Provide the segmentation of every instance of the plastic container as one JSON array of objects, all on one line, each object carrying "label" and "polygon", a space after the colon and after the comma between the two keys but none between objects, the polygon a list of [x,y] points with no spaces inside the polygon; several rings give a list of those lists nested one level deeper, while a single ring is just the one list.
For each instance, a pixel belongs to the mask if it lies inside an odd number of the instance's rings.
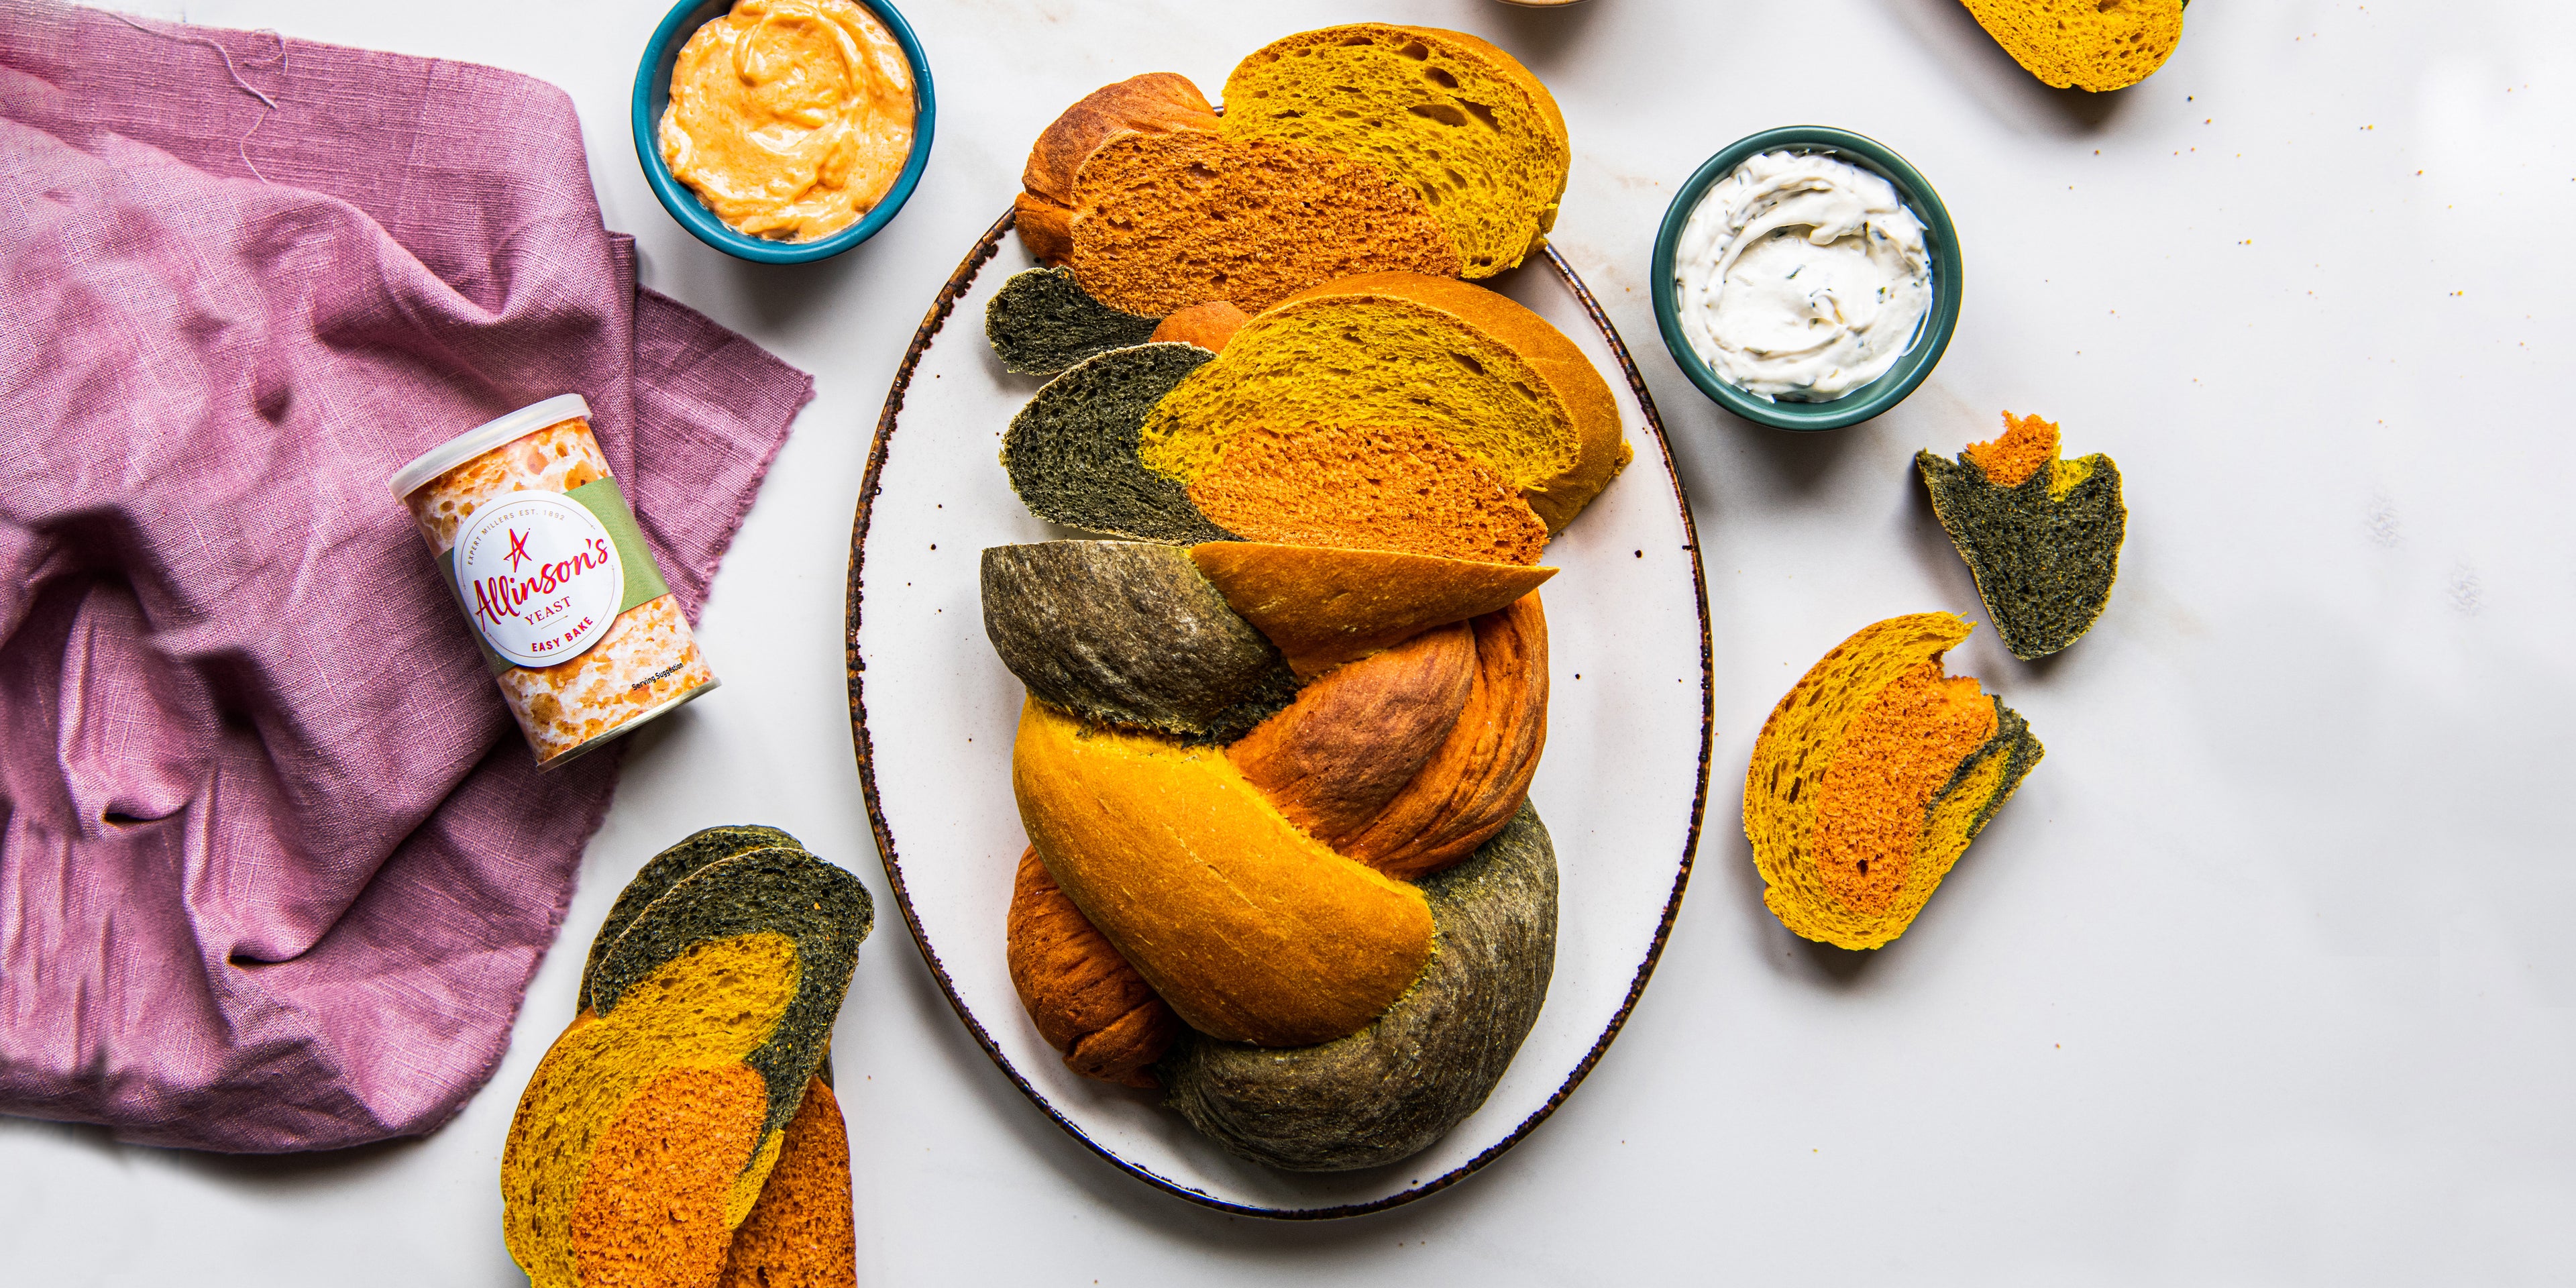
[{"label": "plastic container", "polygon": [[577,395],[561,395],[487,422],[414,459],[391,478],[389,488],[410,512],[468,622],[504,699],[544,770],[566,763],[718,686],[682,611],[660,574],[589,426],[587,401]]}]

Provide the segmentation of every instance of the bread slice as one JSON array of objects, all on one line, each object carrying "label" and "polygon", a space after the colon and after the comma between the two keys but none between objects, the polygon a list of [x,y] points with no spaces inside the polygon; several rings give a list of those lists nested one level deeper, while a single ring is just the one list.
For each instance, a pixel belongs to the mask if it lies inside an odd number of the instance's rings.
[{"label": "bread slice", "polygon": [[1090,725],[1032,700],[1025,705],[1013,754],[1013,786],[1028,839],[1063,890],[1188,1025],[1212,1036],[1264,1046],[1301,1046],[1347,1035],[1365,1026],[1412,986],[1432,954],[1432,921],[1421,891],[1340,856],[1297,830],[1216,751]]},{"label": "bread slice", "polygon": [[1227,603],[1183,549],[1153,543],[1062,541],[990,548],[982,552],[980,578],[986,633],[998,656],[1034,697],[1086,720],[1165,733],[1193,744],[1230,741],[1288,703],[1296,683],[1280,651]]},{"label": "bread slice", "polygon": [[1295,142],[1230,140],[1212,131],[1185,129],[1159,133],[1128,132],[1110,137],[1083,164],[1076,191],[1069,265],[1086,290],[1115,308],[1160,317],[1197,304],[1223,299],[1252,314],[1301,289],[1339,277],[1393,269],[1454,277],[1461,265],[1456,246],[1418,191],[1383,168]]},{"label": "bread slice", "polygon": [[1534,809],[1525,805],[1471,859],[1420,883],[1437,928],[1437,952],[1419,984],[1358,1034],[1318,1045],[1285,1051],[1261,1049],[1187,1034],[1164,1065],[1172,1108],[1230,1152],[1269,1166],[1298,1171],[1337,1171],[1392,1164],[1427,1148],[1484,1103],[1532,1029],[1548,993],[1557,949],[1558,875],[1552,844]]},{"label": "bread slice", "polygon": [[2187,0],[1963,0],[1975,19],[2018,63],[2049,86],[2105,92],[2136,84],[2155,72],[2179,43]]},{"label": "bread slice", "polygon": [[1981,598],[2004,644],[2015,656],[2030,660],[2062,650],[2088,631],[2106,607],[2116,579],[2126,517],[2117,466],[2101,453],[2069,461],[2060,458],[2058,426],[2034,416],[2017,419],[2005,412],[2007,432],[1995,441],[1971,445],[1953,462],[1922,451],[1916,459],[1938,517],[1972,573]]},{"label": "bread slice", "polygon": [[1556,568],[1475,562],[1401,553],[1239,542],[1213,542],[1190,547],[1189,558],[1231,607],[1283,653],[1290,668],[1302,680],[1410,639],[1426,630],[1497,611],[1530,593],[1556,573]]},{"label": "bread slice", "polygon": [[1328,425],[1408,424],[1436,434],[1518,492],[1551,532],[1561,531],[1630,459],[1616,400],[1581,350],[1537,314],[1496,293],[1462,282],[1412,273],[1380,273],[1342,279],[1309,289],[1252,318],[1217,359],[1196,371],[1152,408],[1140,431],[1138,455],[1147,468],[1190,484],[1217,462],[1231,439],[1250,426],[1313,423]]},{"label": "bread slice", "polygon": [[1436,432],[1414,425],[1328,426],[1311,424],[1284,428],[1258,425],[1239,430],[1186,491],[1194,507],[1212,522],[1251,541],[1400,551],[1491,562],[1536,564],[1549,538],[1545,524],[1501,478]]},{"label": "bread slice", "polygon": [[1121,132],[1155,133],[1174,129],[1217,130],[1220,122],[1202,93],[1185,77],[1171,73],[1146,73],[1092,92],[1067,109],[1040,134],[1024,166],[1023,191],[1015,203],[1015,225],[1029,253],[1043,263],[1063,263],[1073,254],[1072,228],[1080,168],[1103,143]]},{"label": "bread slice", "polygon": [[1053,375],[1105,351],[1144,344],[1157,335],[1158,320],[1117,311],[1089,296],[1066,269],[1041,267],[1013,275],[988,303],[985,322],[986,337],[1008,370],[1018,374]]},{"label": "bread slice", "polygon": [[856,1281],[850,1152],[846,1125],[834,1091],[820,1076],[809,1083],[800,1106],[784,1132],[783,1143],[758,1200],[733,1237],[718,1288],[850,1288]]},{"label": "bread slice", "polygon": [[513,1119],[502,1162],[505,1240],[515,1260],[543,1288],[637,1282],[713,1284],[725,1267],[735,1231],[753,1209],[783,1148],[785,1134],[821,1064],[858,945],[873,921],[868,895],[855,877],[789,844],[743,846],[776,834],[772,829],[712,829],[655,859],[620,900],[613,933],[604,931],[585,976],[589,1004],[541,1060]]},{"label": "bread slice", "polygon": [[1151,1070],[1182,1031],[1180,1020],[1062,889],[1032,847],[1021,857],[1007,918],[1006,956],[1015,991],[1045,1040],[1063,1054],[1066,1065],[1084,1076],[1146,1090],[1160,1086]]},{"label": "bread slice", "polygon": [[1973,677],[1946,678],[1939,658],[1971,633],[1972,626],[1950,613],[1926,613],[1890,619],[1864,628],[1818,661],[1776,706],[1755,743],[1745,785],[1743,822],[1766,887],[1764,903],[1794,934],[1852,949],[1879,948],[1902,934],[1973,839],[2044,753],[2023,719],[1982,693]]},{"label": "bread slice", "polygon": [[1241,61],[1226,82],[1223,132],[1231,139],[1296,142],[1383,166],[1418,190],[1458,247],[1463,277],[1483,278],[1514,266],[1542,245],[1567,183],[1571,149],[1563,116],[1549,91],[1508,53],[1472,35],[1438,29],[1362,23],[1304,32],[1272,42]]},{"label": "bread slice", "polygon": [[1001,460],[1014,490],[1036,516],[1069,526],[1141,540],[1185,543],[1231,537],[1196,509],[1179,480],[1143,468],[1138,456],[1140,430],[1153,408],[1191,373],[1215,355],[1189,344],[1154,343],[1102,353],[1084,360],[1043,386],[1013,419],[1005,433]]}]

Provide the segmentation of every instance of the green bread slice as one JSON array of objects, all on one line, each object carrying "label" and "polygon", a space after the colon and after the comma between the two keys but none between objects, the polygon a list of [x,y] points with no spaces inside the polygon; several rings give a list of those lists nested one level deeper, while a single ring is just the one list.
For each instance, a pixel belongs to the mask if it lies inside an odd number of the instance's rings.
[{"label": "green bread slice", "polygon": [[731,825],[702,829],[650,859],[621,891],[589,949],[577,1000],[577,1010],[589,1010],[592,1004],[593,979],[608,948],[648,906],[686,876],[732,855],[755,849],[778,847],[801,850],[801,843],[783,830],[757,825]]},{"label": "green bread slice", "polygon": [[1036,268],[1012,276],[988,303],[985,322],[986,337],[1008,370],[1018,374],[1053,375],[1099,353],[1147,343],[1158,324],[1158,319],[1127,313],[1097,301],[1078,284],[1069,270],[1062,268]]},{"label": "green bread slice", "polygon": [[1199,743],[1224,743],[1240,736],[1294,699],[1297,684],[1280,650],[1232,608],[1183,548],[1147,542],[1060,541],[985,549],[980,566],[986,632],[1001,660],[1038,700],[1092,721],[1155,731]]},{"label": "green bread slice", "polygon": [[739,851],[688,872],[651,900],[599,954],[591,977],[591,1006],[602,1017],[612,1015],[627,989],[660,967],[704,943],[766,932],[782,934],[795,944],[798,971],[795,992],[767,1040],[743,1058],[763,1079],[768,1101],[762,1132],[784,1129],[828,1056],[830,1035],[854,968],[857,950],[873,927],[873,901],[856,876],[797,847],[773,846]]},{"label": "green bread slice", "polygon": [[1997,484],[1965,453],[1953,462],[1923,451],[1915,458],[1938,518],[1972,574],[1989,617],[2008,651],[2027,661],[2058,652],[2086,633],[2106,608],[2116,577],[2127,515],[2116,464],[2097,453],[2071,462],[2053,460],[2010,487]]},{"label": "green bread slice", "polygon": [[1144,468],[1137,456],[1139,433],[1150,411],[1191,373],[1215,355],[1189,343],[1151,343],[1105,352],[1084,360],[1045,385],[1013,419],[1005,435],[1001,460],[1014,490],[1035,515],[1061,524],[1125,538],[1185,545],[1236,538],[1201,515],[1179,480]]},{"label": "green bread slice", "polygon": [[1230,1153],[1287,1171],[1338,1171],[1392,1164],[1431,1145],[1484,1103],[1534,1025],[1552,980],[1558,915],[1558,871],[1550,839],[1533,806],[1525,803],[1507,827],[1464,862],[1420,882],[1436,925],[1437,951],[1420,981],[1364,1031],[1302,1049],[1257,1048],[1188,1032],[1158,1069],[1172,1107]]}]

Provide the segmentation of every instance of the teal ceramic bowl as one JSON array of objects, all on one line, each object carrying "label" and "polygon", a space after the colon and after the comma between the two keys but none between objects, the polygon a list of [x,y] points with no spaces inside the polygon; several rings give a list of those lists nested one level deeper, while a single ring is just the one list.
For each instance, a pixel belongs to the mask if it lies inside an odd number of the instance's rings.
[{"label": "teal ceramic bowl", "polygon": [[[1961,303],[1962,260],[1955,228],[1937,194],[1920,173],[1890,149],[1864,136],[1829,127],[1795,126],[1769,130],[1741,139],[1710,157],[1679,190],[1662,223],[1652,259],[1652,294],[1659,330],[1674,361],[1707,396],[1741,418],[1791,432],[1831,430],[1868,420],[1893,408],[1917,388],[1937,364],[1955,330]],[[1821,152],[1886,177],[1923,223],[1930,253],[1933,300],[1906,354],[1881,378],[1828,402],[1768,401],[1721,379],[1695,353],[1681,327],[1675,273],[1678,243],[1691,214],[1707,190],[1756,155],[1770,151]]]},{"label": "teal ceramic bowl", "polygon": [[730,12],[734,0],[679,0],[655,30],[643,54],[633,91],[631,128],[637,155],[652,189],[669,214],[702,242],[744,260],[775,264],[807,263],[835,256],[867,240],[892,220],[912,194],[929,160],[937,119],[931,70],[917,38],[898,10],[887,0],[856,0],[884,24],[900,46],[911,68],[916,100],[914,138],[906,164],[883,199],[855,223],[827,237],[808,242],[791,242],[747,235],[730,227],[670,173],[658,150],[658,125],[668,100],[669,86],[678,51],[702,24]]}]

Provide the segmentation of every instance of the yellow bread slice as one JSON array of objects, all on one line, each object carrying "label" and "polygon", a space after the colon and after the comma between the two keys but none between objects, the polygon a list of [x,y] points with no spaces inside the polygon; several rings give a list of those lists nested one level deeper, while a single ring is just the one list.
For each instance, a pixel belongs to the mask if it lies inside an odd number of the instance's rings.
[{"label": "yellow bread slice", "polygon": [[2176,47],[2183,28],[2185,0],[1963,0],[1975,19],[2018,63],[2049,86],[2105,92],[2136,84],[2156,71]]},{"label": "yellow bread slice", "polygon": [[[677,1282],[709,1282],[722,1269],[733,1230],[754,1204],[777,1152],[778,1134],[761,1132],[768,1099],[762,1076],[743,1059],[768,1042],[799,991],[798,947],[787,934],[763,932],[703,942],[630,985],[608,1016],[586,1011],[558,1038],[531,1079],[513,1121],[502,1169],[506,1243],[537,1288],[633,1281],[622,1272],[640,1266],[664,1266]],[[673,1138],[686,1141],[690,1165],[651,1145]]]},{"label": "yellow bread slice", "polygon": [[1424,631],[1499,610],[1524,597],[1555,574],[1554,567],[1489,563],[1396,552],[1242,542],[1207,542],[1189,548],[1192,561],[1232,607],[1283,653],[1293,673],[1302,679],[1408,640]]},{"label": "yellow bread slice", "polygon": [[1272,42],[1241,61],[1226,81],[1223,131],[1229,138],[1298,142],[1383,166],[1418,189],[1458,246],[1464,277],[1483,278],[1514,266],[1543,243],[1567,183],[1571,146],[1562,114],[1548,89],[1507,53],[1478,37],[1441,29],[1360,23],[1300,33]]},{"label": "yellow bread slice", "polygon": [[1817,662],[1775,707],[1753,749],[1744,792],[1743,823],[1766,887],[1765,904],[1786,927],[1803,937],[1855,949],[1879,948],[1902,934],[1976,835],[2043,754],[2022,718],[1980,691],[1975,678],[1945,676],[1939,658],[1973,629],[1949,612],[1892,618],[1862,629]]},{"label": "yellow bread slice", "polygon": [[1561,531],[1630,459],[1617,404],[1607,384],[1576,345],[1538,315],[1497,293],[1465,283],[1421,274],[1389,272],[1349,277],[1303,290],[1256,316],[1232,337],[1223,353],[1193,372],[1149,413],[1139,435],[1139,457],[1147,468],[1190,484],[1213,465],[1234,435],[1255,424],[1410,424],[1435,432],[1516,489],[1551,532]]},{"label": "yellow bread slice", "polygon": [[1297,830],[1219,751],[1092,725],[1031,700],[1025,703],[1013,755],[1013,785],[1028,839],[1060,887],[1185,1022],[1210,1037],[1276,1047],[1301,1046],[1345,1036],[1367,1025],[1413,985],[1432,954],[1433,921],[1421,890],[1345,858]]}]

